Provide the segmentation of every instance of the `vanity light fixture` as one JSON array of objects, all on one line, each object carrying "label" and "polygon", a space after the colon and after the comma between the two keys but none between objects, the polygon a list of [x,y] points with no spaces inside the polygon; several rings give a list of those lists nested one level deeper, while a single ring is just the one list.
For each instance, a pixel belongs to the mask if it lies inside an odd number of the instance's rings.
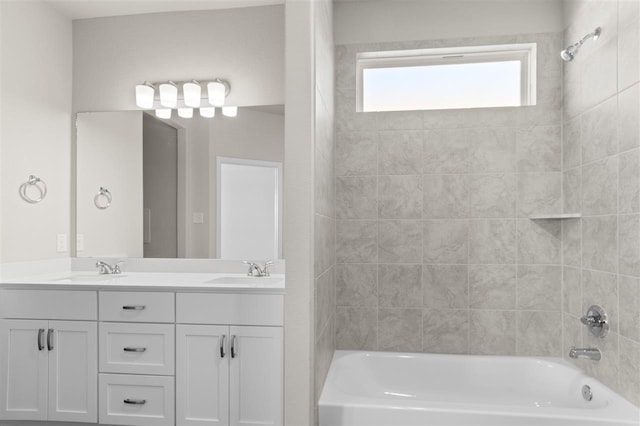
[{"label": "vanity light fixture", "polygon": [[171,109],[157,109],[156,108],[155,113],[158,118],[165,119],[170,119],[171,117]]},{"label": "vanity light fixture", "polygon": [[192,118],[193,116],[193,108],[178,108],[178,116],[182,118]]},{"label": "vanity light fixture", "polygon": [[215,115],[215,107],[202,107],[199,109],[200,115],[201,116],[207,118],[213,118]]},{"label": "vanity light fixture", "polygon": [[[215,116],[215,107],[222,108],[222,115],[229,117],[237,117],[238,106],[225,106],[225,101],[230,92],[230,83],[226,80],[217,78],[202,84],[195,80],[180,82],[176,83],[172,81],[157,83],[146,82],[135,86],[136,104],[139,108],[150,109],[155,109],[157,117],[166,119],[171,118],[173,108],[177,109],[178,116],[185,118],[193,118],[193,109],[199,108],[201,117],[211,118]],[[207,91],[203,101],[203,89],[205,83]],[[156,87],[158,87],[159,103],[156,97]]]},{"label": "vanity light fixture", "polygon": [[235,117],[237,116],[238,108],[237,106],[223,106],[222,109],[222,114],[227,117]]},{"label": "vanity light fixture", "polygon": [[137,85],[135,89],[136,99],[136,105],[141,108],[145,108],[148,109],[153,108],[155,89],[153,85],[148,82],[144,82],[143,84]]},{"label": "vanity light fixture", "polygon": [[183,83],[183,93],[184,101],[185,105],[189,107],[196,108],[200,107],[201,99],[201,86],[195,79],[190,82]]},{"label": "vanity light fixture", "polygon": [[164,83],[159,85],[160,102],[163,107],[170,108],[177,108],[178,90],[177,85],[170,81],[168,83]]}]

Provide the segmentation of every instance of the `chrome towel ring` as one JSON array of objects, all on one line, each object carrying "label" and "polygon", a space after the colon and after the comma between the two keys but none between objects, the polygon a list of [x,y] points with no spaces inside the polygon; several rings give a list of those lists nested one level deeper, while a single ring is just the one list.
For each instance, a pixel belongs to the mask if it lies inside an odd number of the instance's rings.
[{"label": "chrome towel ring", "polygon": [[107,209],[110,205],[112,200],[112,196],[109,190],[101,186],[98,192],[94,198],[94,203],[97,208],[101,210]]},{"label": "chrome towel ring", "polygon": [[[20,185],[19,189],[19,193],[22,199],[28,203],[35,204],[41,202],[45,197],[47,193],[47,186],[45,182],[38,177],[30,175],[27,181]],[[27,192],[29,187],[34,187],[38,190],[39,194],[39,198],[32,198]]]}]

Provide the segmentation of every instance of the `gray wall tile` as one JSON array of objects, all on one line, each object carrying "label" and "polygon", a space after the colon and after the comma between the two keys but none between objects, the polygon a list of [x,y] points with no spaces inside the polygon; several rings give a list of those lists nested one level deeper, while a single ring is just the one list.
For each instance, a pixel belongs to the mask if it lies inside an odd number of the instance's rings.
[{"label": "gray wall tile", "polygon": [[561,152],[561,134],[560,127],[556,126],[536,126],[530,128],[518,129],[517,134],[517,170],[520,172],[548,172],[561,170],[561,161],[562,157]]},{"label": "gray wall tile", "polygon": [[378,136],[376,132],[368,131],[359,132],[339,133],[336,136],[336,147],[335,170],[336,176],[352,176],[373,175],[377,175]]},{"label": "gray wall tile", "polygon": [[336,349],[351,350],[373,350],[377,349],[378,345],[377,324],[378,312],[377,308],[364,308],[336,307]]},{"label": "gray wall tile", "polygon": [[379,262],[384,263],[415,263],[420,262],[422,255],[422,225],[421,221],[404,221],[391,220],[378,222],[378,252]]},{"label": "gray wall tile", "polygon": [[424,306],[437,309],[465,309],[469,307],[468,294],[469,285],[468,282],[468,267],[465,265],[423,265],[423,294]]},{"label": "gray wall tile", "polygon": [[377,250],[378,246],[377,225],[377,221],[343,220],[339,220],[336,224],[336,254],[337,262],[342,263],[370,263],[377,262],[378,257]]},{"label": "gray wall tile", "polygon": [[517,221],[518,257],[518,262],[526,264],[560,264],[561,242],[561,224],[556,220],[537,220],[521,219]]},{"label": "gray wall tile", "polygon": [[380,176],[378,179],[379,196],[378,211],[378,217],[382,219],[422,219],[422,204],[423,200],[422,189],[422,178],[419,174],[415,176]]},{"label": "gray wall tile", "polygon": [[640,276],[640,215],[635,214],[633,215],[620,215],[618,218],[618,224],[619,228],[618,233],[618,270],[621,275]]},{"label": "gray wall tile", "polygon": [[423,248],[424,252],[423,259],[423,263],[440,264],[466,264],[468,261],[468,244],[469,222],[465,220],[426,220],[423,225]]},{"label": "gray wall tile", "polygon": [[470,221],[469,235],[469,263],[494,264],[510,264],[515,263],[515,220],[509,219],[497,219],[495,220],[474,220]]},{"label": "gray wall tile", "polygon": [[425,218],[466,218],[469,214],[469,198],[468,175],[424,175],[422,185],[424,198],[423,202]]},{"label": "gray wall tile", "polygon": [[528,217],[532,215],[549,213],[551,214],[560,212],[562,208],[561,192],[562,188],[561,181],[562,177],[561,173],[528,173],[524,174],[518,174],[518,217]]},{"label": "gray wall tile", "polygon": [[465,354],[469,351],[469,310],[457,310],[425,309],[423,313],[423,351],[430,353]]},{"label": "gray wall tile", "polygon": [[582,178],[582,189],[583,193],[582,212],[585,215],[594,215],[611,214],[617,212],[618,192],[618,158],[614,156],[606,158],[583,167]]},{"label": "gray wall tile", "polygon": [[581,122],[582,162],[587,163],[617,153],[617,96],[603,103],[592,110],[582,115]]},{"label": "gray wall tile", "polygon": [[519,265],[518,269],[517,292],[518,303],[517,304],[518,309],[525,310],[552,311],[561,311],[562,290],[562,271],[560,266],[548,265]]},{"label": "gray wall tile", "polygon": [[399,309],[381,308],[379,311],[379,349],[384,350],[410,352],[417,352],[421,350],[422,346],[422,309]]},{"label": "gray wall tile", "polygon": [[640,122],[637,117],[640,116],[640,85],[636,84],[618,95],[618,135],[619,151],[622,152],[636,148],[640,146]]},{"label": "gray wall tile", "polygon": [[517,354],[529,356],[551,356],[556,357],[561,356],[562,340],[562,334],[558,332],[558,326],[563,321],[561,312],[520,311],[519,311],[517,314]]},{"label": "gray wall tile", "polygon": [[618,203],[619,213],[623,214],[628,213],[636,213],[640,212],[640,149],[635,149],[619,155],[619,173],[618,177],[619,199]]},{"label": "gray wall tile", "polygon": [[480,310],[472,312],[473,321],[470,322],[470,353],[488,355],[516,355],[516,315],[515,311],[486,311]]},{"label": "gray wall tile", "polygon": [[467,130],[468,138],[471,144],[470,153],[469,171],[475,173],[491,173],[512,172],[516,172],[516,130],[513,128],[481,128]]},{"label": "gray wall tile", "polygon": [[423,173],[464,173],[469,170],[470,143],[467,130],[451,129],[449,130],[430,130],[424,132],[423,167]]},{"label": "gray wall tile", "polygon": [[583,218],[582,223],[582,243],[583,251],[582,264],[585,268],[603,271],[616,272],[618,265],[618,243],[617,216],[599,216]]},{"label": "gray wall tile", "polygon": [[378,198],[377,189],[377,176],[350,176],[348,177],[336,177],[335,185],[336,187],[336,217],[339,219],[377,219]]},{"label": "gray wall tile", "polygon": [[493,174],[491,175],[471,175],[469,182],[469,213],[470,217],[479,218],[506,218],[515,216],[516,190],[516,174]]},{"label": "gray wall tile", "polygon": [[336,286],[337,306],[360,307],[376,307],[378,304],[378,295],[377,268],[375,264],[336,264]]},{"label": "gray wall tile", "polygon": [[422,173],[423,137],[423,131],[385,131],[379,133],[379,143],[378,166],[380,175],[413,175]]},{"label": "gray wall tile", "polygon": [[512,310],[516,308],[516,265],[469,265],[469,306],[473,309],[481,309]]},{"label": "gray wall tile", "polygon": [[422,281],[422,264],[411,265],[379,264],[378,269],[379,293],[379,307],[421,307],[423,298]]}]

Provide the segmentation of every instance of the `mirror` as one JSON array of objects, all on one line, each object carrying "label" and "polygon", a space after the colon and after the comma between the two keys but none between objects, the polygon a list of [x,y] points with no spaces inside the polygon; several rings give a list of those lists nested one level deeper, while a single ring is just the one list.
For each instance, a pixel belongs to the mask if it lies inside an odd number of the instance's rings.
[{"label": "mirror", "polygon": [[76,178],[76,257],[127,257],[256,259],[281,258],[282,170],[284,158],[284,109],[282,105],[239,108],[237,117],[189,118],[157,119],[152,113],[143,111],[89,112],[77,114]]}]

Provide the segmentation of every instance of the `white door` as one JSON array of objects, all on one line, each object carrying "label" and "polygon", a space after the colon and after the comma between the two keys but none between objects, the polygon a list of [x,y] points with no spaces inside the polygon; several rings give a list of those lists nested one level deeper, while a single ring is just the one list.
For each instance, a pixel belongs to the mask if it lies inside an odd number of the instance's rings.
[{"label": "white door", "polygon": [[47,359],[48,355],[45,342],[45,336],[48,325],[47,321],[37,320],[0,320],[0,364],[2,369],[0,373],[0,418],[15,420],[47,420]]},{"label": "white door", "polygon": [[48,421],[69,421],[93,423],[97,422],[97,326],[96,322],[76,321],[49,321],[46,343],[49,355],[49,386]]},{"label": "white door", "polygon": [[176,422],[177,426],[190,425],[229,425],[229,420],[229,339],[228,335],[229,326],[176,325]]},{"label": "white door", "polygon": [[230,330],[231,337],[230,384],[230,425],[283,425],[283,332],[281,327],[266,327],[232,326]]}]

